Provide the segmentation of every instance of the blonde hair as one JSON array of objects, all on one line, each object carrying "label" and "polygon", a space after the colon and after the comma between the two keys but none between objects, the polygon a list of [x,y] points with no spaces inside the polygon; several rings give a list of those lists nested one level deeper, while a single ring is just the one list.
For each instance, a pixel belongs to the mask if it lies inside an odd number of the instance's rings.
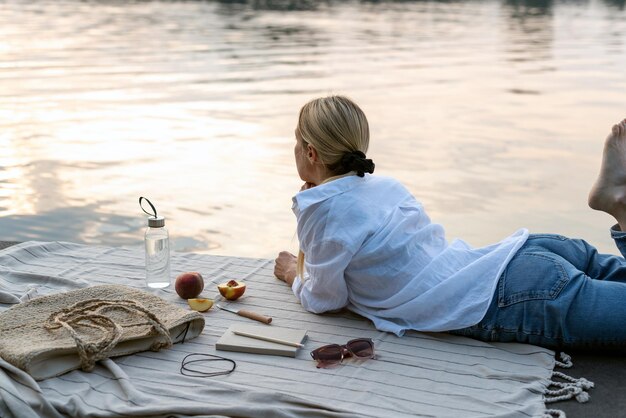
[{"label": "blonde hair", "polygon": [[[303,141],[304,148],[309,144],[315,148],[321,163],[325,165],[329,172],[334,176],[346,174],[354,170],[362,177],[365,172],[373,173],[374,167],[373,161],[364,158],[369,146],[369,126],[366,116],[359,106],[347,97],[334,95],[311,100],[301,108],[295,134]],[[305,254],[299,250],[296,268],[296,272],[303,280]],[[356,162],[353,154],[358,155]]]},{"label": "blonde hair", "polygon": [[365,155],[369,146],[369,126],[366,116],[356,103],[344,96],[330,96],[312,100],[305,104],[300,111],[298,123],[296,131],[303,143],[312,145],[317,151],[321,163],[325,165],[333,175],[345,174],[347,170],[342,170],[341,161],[345,154],[356,151],[360,151]]}]

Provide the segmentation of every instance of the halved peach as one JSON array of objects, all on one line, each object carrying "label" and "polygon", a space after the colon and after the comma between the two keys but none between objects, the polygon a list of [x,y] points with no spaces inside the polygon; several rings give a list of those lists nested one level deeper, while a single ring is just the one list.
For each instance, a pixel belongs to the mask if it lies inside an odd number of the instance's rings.
[{"label": "halved peach", "polygon": [[246,287],[245,283],[235,281],[234,279],[229,281],[218,285],[218,289],[221,295],[228,300],[236,300],[244,294]]},{"label": "halved peach", "polygon": [[200,312],[204,312],[210,310],[213,305],[213,301],[209,299],[201,298],[189,298],[191,299],[187,299],[188,304],[192,310],[194,310]]}]

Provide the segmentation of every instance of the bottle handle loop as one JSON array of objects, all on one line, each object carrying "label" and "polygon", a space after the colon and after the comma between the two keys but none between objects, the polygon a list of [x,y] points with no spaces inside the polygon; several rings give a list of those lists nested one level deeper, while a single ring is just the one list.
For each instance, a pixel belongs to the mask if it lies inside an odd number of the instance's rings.
[{"label": "bottle handle loop", "polygon": [[[157,211],[155,207],[147,198],[143,197],[139,197],[139,202],[140,206],[144,213],[145,213],[156,218],[157,216]],[[142,200],[145,200],[153,211],[153,214],[150,213],[146,211],[142,205]]]}]

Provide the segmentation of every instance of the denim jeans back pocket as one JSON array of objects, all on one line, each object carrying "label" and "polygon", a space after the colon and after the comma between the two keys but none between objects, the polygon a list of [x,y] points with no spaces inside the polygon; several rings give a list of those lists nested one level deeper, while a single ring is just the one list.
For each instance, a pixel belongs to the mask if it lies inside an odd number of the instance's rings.
[{"label": "denim jeans back pocket", "polygon": [[565,261],[558,255],[539,249],[532,251],[525,249],[516,254],[505,269],[498,286],[498,306],[503,307],[530,300],[555,299],[569,281],[569,277],[563,265]]}]

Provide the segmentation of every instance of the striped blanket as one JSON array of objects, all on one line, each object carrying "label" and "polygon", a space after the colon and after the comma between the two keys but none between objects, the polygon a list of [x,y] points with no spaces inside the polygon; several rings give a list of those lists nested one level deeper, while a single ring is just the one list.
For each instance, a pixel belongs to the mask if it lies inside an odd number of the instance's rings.
[{"label": "striped blanket", "polygon": [[[308,337],[295,358],[231,352],[215,351],[215,342],[230,325],[253,321],[215,308],[205,313],[206,325],[201,336],[159,352],[145,352],[101,361],[92,373],[77,371],[38,382],[0,358],[0,417],[234,416],[249,417],[495,417],[540,417],[546,412],[544,398],[555,364],[554,353],[546,349],[522,344],[489,344],[457,336],[411,332],[401,338],[376,330],[369,321],[348,312],[326,315],[314,315],[303,310],[287,286],[273,277],[273,263],[269,260],[189,254],[172,254],[172,275],[191,270],[201,272],[205,279],[205,296],[216,297],[216,284],[232,279],[247,282],[246,295],[231,306],[273,316],[273,326],[308,330]],[[105,283],[123,284],[145,290],[143,250],[79,245],[59,242],[49,243],[27,242],[0,251],[0,311],[8,309],[15,303],[42,295]],[[330,369],[317,369],[308,352],[324,344],[346,342],[359,336],[374,339],[377,359],[362,361],[346,360],[341,366]],[[231,374],[204,378],[181,375],[182,358],[191,353],[216,354],[234,360],[238,366]],[[171,287],[151,292],[181,307],[187,307]],[[227,366],[217,362],[200,366],[211,372]]]}]

